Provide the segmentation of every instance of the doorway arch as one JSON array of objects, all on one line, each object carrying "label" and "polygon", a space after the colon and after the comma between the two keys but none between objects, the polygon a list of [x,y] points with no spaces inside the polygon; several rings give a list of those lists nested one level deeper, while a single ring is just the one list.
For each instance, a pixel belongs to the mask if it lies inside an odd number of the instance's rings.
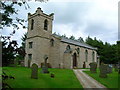
[{"label": "doorway arch", "polygon": [[73,55],[73,68],[77,67],[77,54],[75,52]]}]

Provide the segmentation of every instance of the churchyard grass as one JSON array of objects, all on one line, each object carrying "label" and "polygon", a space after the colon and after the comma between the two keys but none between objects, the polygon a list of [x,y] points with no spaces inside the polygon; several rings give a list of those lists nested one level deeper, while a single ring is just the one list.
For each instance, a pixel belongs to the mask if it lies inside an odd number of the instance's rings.
[{"label": "churchyard grass", "polygon": [[97,73],[92,73],[89,71],[84,71],[84,72],[99,82],[108,88],[118,88],[118,72],[115,72],[113,69],[113,72],[109,74],[106,74],[109,76],[106,78],[100,78],[99,75],[99,69],[97,69]]},{"label": "churchyard grass", "polygon": [[[38,71],[39,69],[38,74],[38,79],[31,79],[31,68],[23,67],[3,67],[3,71],[7,73],[6,74],[10,75],[16,78],[14,79],[8,79],[6,82],[13,88],[82,88],[81,84],[80,84],[75,75],[73,71],[69,69],[51,69],[51,68],[49,69],[50,73],[46,74],[41,73],[41,69],[39,67]],[[50,76],[51,73],[55,75],[54,79],[53,77],[52,79]]]}]

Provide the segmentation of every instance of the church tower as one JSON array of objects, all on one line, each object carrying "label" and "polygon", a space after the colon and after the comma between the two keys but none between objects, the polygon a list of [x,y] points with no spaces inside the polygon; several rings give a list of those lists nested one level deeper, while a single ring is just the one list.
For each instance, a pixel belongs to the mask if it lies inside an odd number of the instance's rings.
[{"label": "church tower", "polygon": [[[25,65],[26,66],[30,67],[33,63],[35,63],[40,67],[41,67],[41,63],[45,62],[44,61],[44,56],[47,56],[45,55],[49,56],[50,40],[52,33],[52,27],[53,15],[55,14],[51,13],[52,14],[48,15],[44,13],[43,12],[41,9],[42,8],[37,8],[36,12],[33,14],[28,13],[28,30],[27,34],[26,47]],[[48,61],[49,63],[49,58]]]}]

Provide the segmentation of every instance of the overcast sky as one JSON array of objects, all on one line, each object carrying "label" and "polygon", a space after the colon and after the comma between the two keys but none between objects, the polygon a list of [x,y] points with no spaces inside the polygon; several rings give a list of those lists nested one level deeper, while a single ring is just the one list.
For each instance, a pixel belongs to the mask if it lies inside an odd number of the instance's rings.
[{"label": "overcast sky", "polygon": [[[72,35],[76,37],[76,39],[79,37],[83,37],[81,38],[86,39],[87,36],[94,37],[101,40],[105,42],[108,42],[112,44],[115,44],[118,39],[118,0],[70,0],[72,1],[68,0],[67,1],[63,0],[60,2],[57,0],[57,2],[53,0],[46,3],[42,3],[38,2],[30,1],[28,3],[31,8],[32,9],[29,9],[25,10],[25,7],[17,7],[15,8],[20,10],[18,16],[18,17],[23,18],[26,20],[27,20],[27,13],[34,13],[39,6],[43,11],[43,12],[47,14],[54,13],[53,29],[53,33],[55,32],[61,34],[61,35],[66,34],[66,36],[70,37]],[[28,31],[25,29],[20,29],[22,30],[18,30],[14,36],[13,39],[18,40],[20,44],[21,43],[20,39],[23,34]],[[8,34],[10,32],[10,28],[6,28],[3,32],[2,30],[2,34]],[[8,31],[9,29],[9,32]]]}]

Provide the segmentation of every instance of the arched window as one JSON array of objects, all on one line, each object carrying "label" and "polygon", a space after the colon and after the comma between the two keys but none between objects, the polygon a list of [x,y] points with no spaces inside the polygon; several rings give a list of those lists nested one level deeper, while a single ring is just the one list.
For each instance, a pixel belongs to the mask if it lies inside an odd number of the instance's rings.
[{"label": "arched window", "polygon": [[49,20],[45,19],[44,24],[44,30],[48,30],[48,21]]},{"label": "arched window", "polygon": [[88,60],[88,50],[85,50],[85,59],[87,63]]},{"label": "arched window", "polygon": [[70,50],[70,45],[67,45],[66,50]]},{"label": "arched window", "polygon": [[94,63],[94,60],[95,54],[93,50],[92,55],[92,60]]},{"label": "arched window", "polygon": [[78,47],[77,49],[77,53],[79,54],[80,53],[80,49]]},{"label": "arched window", "polygon": [[32,18],[31,23],[31,30],[33,30],[34,24],[34,20]]},{"label": "arched window", "polygon": [[52,39],[50,40],[51,46],[54,46],[54,39]]}]

